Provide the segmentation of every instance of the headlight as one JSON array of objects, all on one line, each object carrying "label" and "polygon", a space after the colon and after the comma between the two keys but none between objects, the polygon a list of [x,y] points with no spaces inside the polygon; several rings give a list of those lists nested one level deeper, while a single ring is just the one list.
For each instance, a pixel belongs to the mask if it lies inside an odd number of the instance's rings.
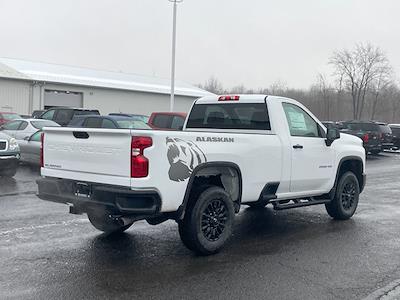
[{"label": "headlight", "polygon": [[9,141],[9,150],[12,151],[19,151],[19,146],[15,138],[11,138]]}]

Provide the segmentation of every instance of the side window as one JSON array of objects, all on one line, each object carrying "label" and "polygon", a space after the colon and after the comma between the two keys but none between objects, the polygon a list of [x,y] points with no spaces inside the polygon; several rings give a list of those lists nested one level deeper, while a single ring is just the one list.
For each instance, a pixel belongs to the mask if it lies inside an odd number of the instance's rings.
[{"label": "side window", "polygon": [[73,116],[73,110],[63,109],[59,109],[61,110],[58,110],[55,121],[60,124],[68,124],[71,120]]},{"label": "side window", "polygon": [[285,112],[291,136],[312,137],[320,137],[318,125],[305,111],[296,105],[288,103],[283,103],[283,108]]},{"label": "side window", "polygon": [[18,130],[19,127],[21,123],[21,121],[12,121],[7,123],[2,127],[6,130]]},{"label": "side window", "polygon": [[113,129],[118,128],[115,125],[111,120],[107,119],[103,119],[102,124],[102,128]]},{"label": "side window", "polygon": [[156,115],[153,121],[153,125],[160,128],[171,128],[171,116],[167,115],[159,114],[160,115]]},{"label": "side window", "polygon": [[102,121],[104,121],[100,118],[94,118],[88,117],[85,122],[83,127],[88,128],[101,128],[102,126]]},{"label": "side window", "polygon": [[47,111],[47,112],[43,114],[41,118],[44,119],[49,120],[53,120],[54,116],[55,110],[51,110]]},{"label": "side window", "polygon": [[42,132],[40,131],[38,132],[37,132],[31,136],[30,141],[39,142],[41,142],[41,136]]},{"label": "side window", "polygon": [[175,116],[173,119],[171,126],[172,129],[181,129],[183,127],[185,119],[184,118],[179,116]]},{"label": "side window", "polygon": [[26,129],[27,125],[28,127],[28,122],[24,121],[22,122],[21,123],[18,129],[18,130],[22,130]]}]

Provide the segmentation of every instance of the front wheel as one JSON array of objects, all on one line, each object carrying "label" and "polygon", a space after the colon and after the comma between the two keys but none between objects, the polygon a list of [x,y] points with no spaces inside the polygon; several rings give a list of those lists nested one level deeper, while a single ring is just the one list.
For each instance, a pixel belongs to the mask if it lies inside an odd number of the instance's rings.
[{"label": "front wheel", "polygon": [[89,221],[95,228],[107,234],[117,233],[121,233],[128,229],[133,223],[134,222],[124,225],[120,224],[118,221],[110,217],[110,215],[106,212],[101,212],[93,211],[87,213]]},{"label": "front wheel", "polygon": [[334,199],[330,202],[325,205],[327,211],[330,216],[335,219],[340,220],[346,220],[352,217],[354,214],[358,205],[360,190],[359,183],[357,178],[354,173],[349,171],[343,174],[340,178],[338,182]]},{"label": "front wheel", "polygon": [[195,201],[194,203],[190,204],[186,211],[184,219],[178,223],[179,227],[179,233],[182,241],[186,247],[200,255],[208,255],[216,253],[224,246],[231,236],[233,227],[234,215],[235,214],[233,202],[229,194],[222,188],[214,186],[203,191]]}]

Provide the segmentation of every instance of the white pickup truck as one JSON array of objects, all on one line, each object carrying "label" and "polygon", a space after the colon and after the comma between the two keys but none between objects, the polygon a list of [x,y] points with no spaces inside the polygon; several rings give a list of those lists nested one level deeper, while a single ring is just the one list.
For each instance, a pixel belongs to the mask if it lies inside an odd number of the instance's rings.
[{"label": "white pickup truck", "polygon": [[360,194],[365,184],[365,152],[360,138],[341,133],[336,129],[326,129],[314,115],[297,101],[286,98],[262,95],[210,96],[196,100],[185,122],[183,131],[97,129],[56,127],[45,129],[42,140],[42,178],[38,180],[39,198],[70,205],[70,213],[80,214],[85,212],[93,226],[107,233],[122,232],[138,220],[146,220],[150,224],[155,225],[169,219],[177,220],[181,239],[188,248],[199,254],[207,255],[218,252],[231,236],[235,214],[239,212],[241,204],[260,208],[270,203],[277,210],[320,204],[324,204],[329,215],[336,219],[349,219],[355,212]]}]

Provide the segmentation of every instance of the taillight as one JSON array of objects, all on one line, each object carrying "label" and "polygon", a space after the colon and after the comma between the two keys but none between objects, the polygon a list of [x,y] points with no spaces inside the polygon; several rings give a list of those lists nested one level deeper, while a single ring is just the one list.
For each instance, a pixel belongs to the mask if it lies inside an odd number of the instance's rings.
[{"label": "taillight", "polygon": [[44,167],[44,132],[42,132],[41,135],[41,139],[40,154],[40,161],[41,167]]},{"label": "taillight", "polygon": [[369,135],[368,134],[364,134],[362,138],[362,139],[364,143],[368,143],[369,139]]},{"label": "taillight", "polygon": [[140,136],[138,137],[132,137],[131,146],[131,178],[142,178],[148,176],[149,168],[149,161],[144,155],[144,149],[148,148],[152,146],[152,137],[147,137]]},{"label": "taillight", "polygon": [[238,101],[240,98],[240,96],[233,96],[227,95],[229,96],[220,96],[218,99],[218,101]]}]

